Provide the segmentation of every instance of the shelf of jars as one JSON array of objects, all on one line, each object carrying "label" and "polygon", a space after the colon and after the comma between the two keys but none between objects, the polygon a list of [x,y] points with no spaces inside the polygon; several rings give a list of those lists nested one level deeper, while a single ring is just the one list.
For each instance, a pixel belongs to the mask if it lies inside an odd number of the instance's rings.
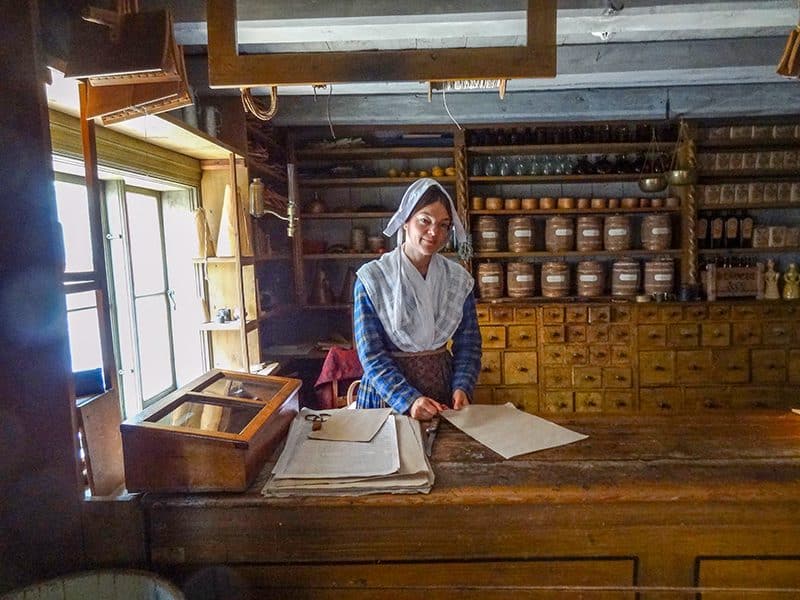
[{"label": "shelf of jars", "polygon": [[297,160],[314,161],[347,160],[370,160],[392,158],[404,158],[408,159],[421,158],[452,158],[453,150],[452,146],[444,147],[397,147],[388,146],[384,147],[360,147],[317,149],[301,149],[296,152]]},{"label": "shelf of jars", "polygon": [[701,255],[759,255],[768,254],[800,252],[800,246],[785,247],[743,248],[711,248],[699,249],[698,252]]},{"label": "shelf of jars", "polygon": [[652,177],[654,174],[628,173],[612,173],[608,174],[566,174],[540,175],[470,176],[468,179],[470,183],[479,184],[532,184],[539,183],[543,184],[552,183],[600,183],[623,182],[635,182],[647,177]]},{"label": "shelf of jars", "polygon": [[[339,178],[335,177],[299,179],[299,186],[316,187],[358,187],[381,186],[407,186],[414,182],[418,177],[400,176],[394,177],[389,176],[385,177],[375,177]],[[442,184],[454,184],[456,179],[455,176],[432,177]]]},{"label": "shelf of jars", "polygon": [[301,213],[301,219],[317,219],[321,220],[332,219],[372,219],[374,218],[387,219],[391,217],[394,212],[384,211],[343,211],[339,212]]},{"label": "shelf of jars", "polygon": [[609,250],[581,251],[576,250],[555,252],[547,251],[511,252],[504,251],[492,252],[473,252],[473,259],[520,259],[524,258],[557,260],[558,259],[583,258],[618,258],[622,255],[631,258],[651,258],[677,256],[681,254],[681,249],[668,249],[655,251],[640,249],[632,249],[634,250],[614,251]]},{"label": "shelf of jars", "polygon": [[609,143],[566,144],[520,145],[484,146],[467,146],[467,152],[473,155],[600,155],[638,153],[647,152],[653,150],[665,153],[671,152],[675,143],[624,142],[620,143],[609,142]]},{"label": "shelf of jars", "polygon": [[483,215],[506,216],[519,216],[526,215],[534,217],[545,217],[551,215],[593,215],[616,214],[636,214],[659,213],[678,213],[681,209],[677,206],[673,207],[656,207],[634,208],[596,208],[548,209],[476,209],[470,210],[470,214],[477,216]]}]

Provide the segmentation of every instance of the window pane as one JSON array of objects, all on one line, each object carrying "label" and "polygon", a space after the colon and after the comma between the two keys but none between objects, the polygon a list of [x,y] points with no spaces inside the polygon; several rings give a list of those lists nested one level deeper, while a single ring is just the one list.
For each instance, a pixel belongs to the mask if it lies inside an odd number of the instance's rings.
[{"label": "window pane", "polygon": [[144,402],[160,393],[173,387],[173,380],[172,363],[170,353],[170,343],[167,304],[164,296],[136,299],[137,329],[139,346],[142,388],[142,396]]},{"label": "window pane", "polygon": [[66,261],[66,272],[72,272],[93,271],[93,264],[91,246],[89,213],[87,192],[84,185],[59,181],[55,181],[55,189],[58,218],[63,231]]},{"label": "window pane", "polygon": [[102,367],[102,357],[98,319],[98,312],[95,308],[67,312],[68,330],[73,371],[80,371]]},{"label": "window pane", "polygon": [[129,236],[133,275],[134,292],[136,297],[159,292],[165,290],[162,243],[160,229],[160,222],[157,197],[127,191],[126,196],[128,214]]}]

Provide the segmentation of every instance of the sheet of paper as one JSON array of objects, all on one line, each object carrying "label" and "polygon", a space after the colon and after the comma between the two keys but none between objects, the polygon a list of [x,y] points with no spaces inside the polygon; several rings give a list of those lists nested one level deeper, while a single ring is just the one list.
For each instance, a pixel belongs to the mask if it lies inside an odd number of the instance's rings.
[{"label": "sheet of paper", "polygon": [[309,437],[315,439],[337,441],[368,442],[373,438],[392,412],[391,408],[377,409],[343,409],[323,411],[331,416],[322,423],[319,430],[310,432]]},{"label": "sheet of paper", "polygon": [[793,412],[800,415],[800,409],[792,409],[792,413]]},{"label": "sheet of paper", "polygon": [[482,405],[470,405],[460,410],[446,410],[440,414],[451,423],[479,442],[507,459],[516,456],[536,451],[568,444],[588,437],[531,414],[516,409],[510,402],[502,406]]},{"label": "sheet of paper", "polygon": [[313,422],[305,419],[303,413],[296,416],[291,425],[284,450],[273,470],[274,478],[299,478],[361,477],[383,475],[397,472],[400,465],[396,427],[393,420],[387,420],[370,442],[345,442],[309,439],[308,435],[312,430]]}]

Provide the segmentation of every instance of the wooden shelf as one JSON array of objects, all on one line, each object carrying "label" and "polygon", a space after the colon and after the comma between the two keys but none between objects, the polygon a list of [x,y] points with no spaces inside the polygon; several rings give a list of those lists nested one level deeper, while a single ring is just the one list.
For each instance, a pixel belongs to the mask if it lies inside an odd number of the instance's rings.
[{"label": "wooden shelf", "polygon": [[634,213],[676,213],[681,211],[679,207],[671,208],[662,207],[660,208],[626,208],[604,209],[556,209],[516,210],[469,210],[470,215],[486,215],[507,216],[528,215],[532,216],[563,215],[568,215],[573,214],[580,215],[603,214]]},{"label": "wooden shelf", "polygon": [[[584,143],[562,144],[512,145],[490,146],[469,146],[467,149],[470,154],[477,155],[519,155],[580,154],[584,155],[595,154],[621,154],[635,152],[646,152],[652,148],[652,142],[629,142],[625,143]],[[674,148],[676,142],[661,142],[656,144],[656,150],[660,152],[671,152]]]},{"label": "wooden shelf", "polygon": [[476,298],[476,301],[481,304],[498,304],[513,303],[517,305],[529,303],[532,304],[561,303],[606,303],[610,302],[619,303],[624,303],[626,302],[635,303],[635,296],[616,296],[608,295],[587,297],[571,295],[567,296],[554,298],[541,296],[534,296],[519,298],[504,297],[498,298]]},{"label": "wooden shelf", "polygon": [[255,263],[259,264],[276,261],[282,261],[291,260],[292,256],[289,254],[280,254],[274,253],[270,256],[256,258]]},{"label": "wooden shelf", "polygon": [[314,310],[352,310],[354,305],[355,304],[349,303],[335,303],[330,305],[307,304],[303,305],[303,309]]},{"label": "wooden shelf", "polygon": [[520,253],[504,251],[500,252],[475,252],[473,258],[478,259],[535,258],[555,259],[564,258],[599,257],[606,258],[616,258],[674,256],[680,256],[681,249],[672,249],[660,251],[653,251],[641,249],[630,249],[632,250],[612,251],[568,251],[555,253],[547,251],[542,251],[524,252]]},{"label": "wooden shelf", "polygon": [[303,260],[363,260],[376,258],[382,255],[382,253],[321,253],[317,254],[306,254],[302,256]]},{"label": "wooden shelf", "polygon": [[503,176],[469,176],[469,182],[475,184],[510,184],[519,183],[523,184],[536,183],[583,183],[622,182],[637,181],[644,177],[649,177],[649,174],[631,173],[624,173],[620,174],[594,174],[530,175],[519,176],[515,175]]},{"label": "wooden shelf", "polygon": [[[776,169],[763,168],[759,169],[747,169],[725,170],[703,171],[698,172],[698,180],[731,180],[754,179],[761,181],[773,179],[784,179],[789,178],[796,179],[800,179],[800,168],[790,169]],[[703,181],[698,181],[698,183],[703,183]]]},{"label": "wooden shelf", "polygon": [[785,139],[777,140],[751,139],[749,140],[733,140],[707,141],[696,144],[698,154],[710,151],[724,150],[729,151],[756,152],[763,150],[767,151],[778,150],[796,150],[800,148],[800,139]]},{"label": "wooden shelf", "polygon": [[454,147],[450,146],[444,147],[363,147],[320,149],[303,149],[296,152],[297,158],[301,160],[333,160],[337,159],[354,160],[406,158],[453,158]]},{"label": "wooden shelf", "polygon": [[786,247],[770,247],[766,248],[727,248],[705,249],[699,249],[698,253],[702,255],[737,255],[760,254],[774,254],[800,252],[800,248]]},{"label": "wooden shelf", "polygon": [[[415,177],[364,177],[360,178],[319,178],[299,179],[300,186],[317,187],[357,187],[380,186],[407,186],[418,179]],[[455,184],[455,176],[434,177],[439,182],[443,184]]]},{"label": "wooden shelf", "polygon": [[300,216],[301,219],[364,219],[385,218],[389,218],[395,213],[390,211],[371,211],[367,212],[349,211],[347,212],[335,212],[313,213],[302,213]]},{"label": "wooden shelf", "polygon": [[241,326],[241,320],[234,320],[223,323],[211,322],[200,323],[199,329],[203,331],[238,331]]},{"label": "wooden shelf", "polygon": [[800,203],[768,203],[746,204],[716,204],[711,206],[699,205],[697,209],[699,211],[747,210],[770,210],[793,209],[800,209]]},{"label": "wooden shelf", "polygon": [[[236,257],[230,256],[232,257],[217,257],[197,258],[193,258],[193,262],[196,264],[235,264],[237,260]],[[242,256],[240,259],[242,265],[250,265],[256,262],[253,256]]]}]

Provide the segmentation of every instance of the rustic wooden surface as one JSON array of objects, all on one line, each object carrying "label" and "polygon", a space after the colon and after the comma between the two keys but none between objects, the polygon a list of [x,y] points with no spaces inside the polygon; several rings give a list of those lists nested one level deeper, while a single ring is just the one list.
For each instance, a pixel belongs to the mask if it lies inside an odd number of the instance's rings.
[{"label": "rustic wooden surface", "polygon": [[[749,574],[730,583],[766,588],[778,574],[783,586],[800,584],[800,416],[778,411],[676,416],[616,415],[577,415],[553,420],[590,436],[582,442],[506,460],[446,424],[442,426],[434,451],[435,487],[429,495],[267,499],[259,494],[270,465],[246,493],[144,497],[150,520],[150,555],[155,567],[178,577],[194,574],[208,565],[227,564],[249,591],[271,590],[279,597],[374,596],[378,593],[416,598],[426,586],[440,597],[447,586],[483,598],[488,591],[469,588],[470,584],[494,586],[497,597],[547,597],[554,589],[522,592],[526,586],[583,587],[584,597],[633,597],[633,588],[640,588],[641,598],[694,597],[690,590],[705,579],[718,588],[725,587],[727,571],[708,560],[741,557]],[[507,580],[497,561],[523,570]],[[773,561],[768,558],[781,557],[798,566],[795,571]],[[291,572],[296,585],[276,573]],[[515,582],[519,589],[502,589],[503,583]],[[543,568],[548,576],[532,576]]]}]

